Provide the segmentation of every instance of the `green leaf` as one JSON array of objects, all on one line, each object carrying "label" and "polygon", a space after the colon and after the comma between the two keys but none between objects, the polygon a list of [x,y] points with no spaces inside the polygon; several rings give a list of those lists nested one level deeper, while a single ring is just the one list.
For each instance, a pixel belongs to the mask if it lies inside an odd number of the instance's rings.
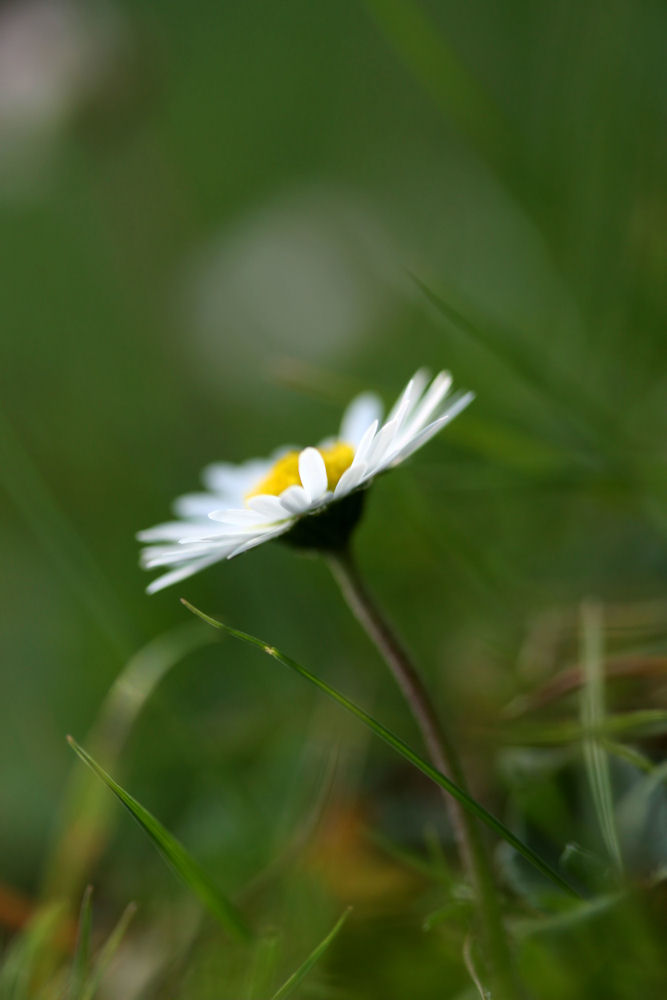
[{"label": "green leaf", "polygon": [[623,840],[631,857],[639,861],[641,871],[660,871],[667,861],[667,838],[665,834],[667,815],[667,798],[666,789],[662,786],[667,786],[667,760],[653,766],[650,772],[638,777],[625,792],[620,801],[616,813],[618,828],[623,834]]},{"label": "green leaf", "polygon": [[[132,656],[113,682],[102,704],[95,722],[85,741],[89,751],[106,770],[113,771],[126,741],[140,713],[166,674],[191,653],[211,642],[211,632],[198,622],[191,622],[189,628],[172,628],[154,638]],[[90,870],[109,837],[113,825],[111,817],[113,806],[102,785],[74,762],[60,811],[58,835],[50,849],[45,866],[44,895],[48,898],[76,898]],[[72,849],[71,829],[75,823],[77,831],[76,850]]]},{"label": "green leaf", "polygon": [[92,903],[92,886],[88,885],[85,889],[81,905],[76,946],[71,971],[68,989],[66,994],[67,1000],[82,1000],[84,983],[87,976],[90,961],[91,943]]},{"label": "green leaf", "polygon": [[136,903],[130,903],[123,912],[116,926],[100,951],[90,975],[87,980],[80,1000],[93,1000],[109,965],[117,950],[136,911]]},{"label": "green leaf", "polygon": [[299,967],[272,996],[271,1000],[283,1000],[292,995],[301,982],[319,960],[338,934],[352,909],[348,908],[341,916],[332,929],[320,943],[316,946],[303,963]]},{"label": "green leaf", "polygon": [[455,120],[463,131],[495,161],[507,147],[509,126],[496,103],[467,68],[422,4],[413,0],[366,0],[366,4],[385,36],[409,71],[445,114]]},{"label": "green leaf", "polygon": [[196,608],[182,597],[181,602],[194,614],[211,625],[244,642],[257,647],[303,677],[341,705],[362,722],[400,755],[455,798],[470,812],[506,841],[531,864],[561,889],[572,895],[578,895],[576,891],[534,851],[511,832],[506,826],[466,792],[415,752],[400,738],[339,692],[298,663],[261,639],[232,628]]},{"label": "green leaf", "polygon": [[589,894],[596,894],[603,890],[607,892],[614,881],[615,872],[611,868],[609,860],[575,842],[567,842],[560,859],[560,865],[567,874],[581,883],[586,889]]},{"label": "green leaf", "polygon": [[[560,421],[576,431],[581,440],[593,444],[598,454],[602,454],[610,438],[607,429],[614,416],[607,403],[593,398],[589,391],[583,391],[568,369],[554,365],[544,366],[542,353],[528,352],[525,344],[519,341],[513,332],[496,326],[491,330],[488,320],[472,320],[422,281],[416,275],[412,275],[414,282],[427,299],[452,327],[479,345],[503,368],[507,375],[536,392],[557,411]],[[620,442],[623,430],[614,425],[615,441]]]},{"label": "green leaf", "polygon": [[512,932],[518,939],[538,934],[563,931],[591,921],[615,906],[624,897],[620,891],[603,895],[599,895],[590,900],[578,902],[563,912],[547,916],[541,914],[537,917],[523,918],[517,918],[511,921]]},{"label": "green leaf", "polygon": [[[581,657],[584,680],[580,701],[581,725],[590,730],[600,726],[605,717],[603,663],[603,619],[601,606],[592,600],[582,604],[581,619]],[[622,871],[622,858],[615,824],[613,798],[608,756],[599,739],[592,734],[583,740],[583,756],[596,815],[607,851],[617,871]]]},{"label": "green leaf", "polygon": [[200,866],[190,855],[181,843],[167,831],[157,819],[126,791],[70,736],[67,736],[68,743],[86,765],[110,788],[152,840],[161,855],[222,926],[244,938],[249,938],[251,934],[243,918],[237,909],[219,890]]},{"label": "green leaf", "polygon": [[616,757],[629,763],[638,770],[650,775],[654,770],[656,766],[651,759],[635,748],[612,740],[603,740],[602,745],[607,753]]},{"label": "green leaf", "polygon": [[124,659],[132,648],[132,629],[107,580],[95,562],[73,523],[60,507],[37,466],[15,431],[8,416],[0,408],[0,484],[7,492],[19,513],[67,584],[112,646]]},{"label": "green leaf", "polygon": [[29,1000],[32,995],[31,986],[36,967],[45,947],[51,940],[56,929],[61,923],[65,906],[61,901],[46,906],[38,911],[23,931],[13,939],[3,954],[0,969],[0,1000]]},{"label": "green leaf", "polygon": [[660,736],[667,733],[667,711],[662,709],[644,709],[636,711],[606,715],[592,726],[573,720],[535,724],[513,723],[499,731],[498,736],[505,743],[512,745],[522,745],[535,746],[577,743],[587,736],[593,736],[601,739],[614,736],[626,738]]}]

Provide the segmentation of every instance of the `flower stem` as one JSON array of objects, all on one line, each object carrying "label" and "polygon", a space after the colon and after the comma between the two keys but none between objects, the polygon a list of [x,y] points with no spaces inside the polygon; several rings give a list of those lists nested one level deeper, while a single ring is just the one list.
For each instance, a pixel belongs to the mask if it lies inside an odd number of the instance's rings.
[{"label": "flower stem", "polygon": [[[419,728],[433,764],[461,787],[466,789],[465,777],[455,748],[442,727],[423,682],[406,651],[363,582],[350,548],[325,554],[332,572],[350,609],[369,636],[385,661],[401,691]],[[445,792],[446,805],[462,864],[473,884],[481,915],[495,983],[494,997],[508,1000],[518,995],[507,938],[503,924],[490,866],[480,830],[474,818],[453,798]]]}]

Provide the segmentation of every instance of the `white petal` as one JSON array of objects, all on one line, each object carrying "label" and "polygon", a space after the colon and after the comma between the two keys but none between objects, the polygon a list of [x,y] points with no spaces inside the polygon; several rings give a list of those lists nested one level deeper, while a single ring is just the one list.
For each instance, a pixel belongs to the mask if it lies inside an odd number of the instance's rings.
[{"label": "white petal", "polygon": [[190,556],[183,547],[178,545],[168,546],[155,545],[145,549],[140,552],[140,560],[142,567],[148,569],[158,566],[174,564],[180,564],[190,558]]},{"label": "white petal", "polygon": [[369,449],[373,441],[378,428],[378,420],[376,419],[367,429],[360,441],[356,450],[352,465],[354,466],[359,462],[364,462]]},{"label": "white petal", "polygon": [[367,472],[367,465],[363,462],[359,462],[349,467],[342,475],[334,491],[334,498],[337,499],[345,495],[355,489],[364,478]]},{"label": "white petal", "polygon": [[273,539],[289,531],[293,524],[293,520],[289,520],[278,528],[247,540],[242,543],[230,552],[226,557],[230,559],[263,543]]},{"label": "white petal", "polygon": [[205,543],[209,545],[218,543],[223,544],[230,539],[241,539],[264,528],[266,521],[262,523],[242,526],[232,524],[226,525],[216,522],[215,524],[208,522],[208,528],[204,525],[200,525],[198,533],[179,540],[179,546],[184,547]]},{"label": "white petal", "polygon": [[299,474],[303,487],[311,503],[320,498],[327,489],[327,473],[323,456],[314,448],[310,447],[305,449],[300,453],[298,462]]},{"label": "white petal", "polygon": [[136,537],[139,541],[146,542],[176,542],[190,535],[195,536],[201,533],[203,521],[196,524],[183,521],[175,521],[173,522],[166,522],[138,532]]},{"label": "white petal", "polygon": [[240,467],[231,463],[216,462],[205,467],[202,472],[202,479],[209,489],[216,492],[225,492],[231,488],[235,488],[236,481],[238,477]]},{"label": "white petal", "polygon": [[210,548],[216,545],[223,545],[233,543],[235,539],[243,539],[250,533],[254,533],[262,528],[255,525],[244,529],[239,527],[233,526],[212,527],[209,531],[202,527],[198,536],[192,536],[180,540],[178,544],[182,548],[192,548],[196,546],[207,546]]},{"label": "white petal", "polygon": [[398,429],[397,421],[393,420],[383,426],[376,436],[366,455],[366,462],[368,466],[373,468],[381,463],[386,453],[391,446],[396,436]]},{"label": "white petal", "polygon": [[436,420],[429,424],[407,442],[396,455],[391,458],[388,464],[395,465],[402,461],[421,447],[443,427],[454,419],[474,398],[474,393],[468,392],[452,402],[446,413]]},{"label": "white petal", "polygon": [[253,459],[238,465],[234,465],[226,463],[217,463],[208,466],[203,470],[202,478],[206,486],[219,497],[218,506],[223,502],[232,507],[241,505],[246,494],[265,478],[273,464],[272,459]]},{"label": "white petal", "polygon": [[179,517],[186,518],[207,518],[209,513],[213,510],[220,507],[221,500],[220,496],[210,493],[194,493],[184,495],[176,499],[173,504],[173,510]]},{"label": "white petal", "polygon": [[208,515],[211,520],[222,523],[227,526],[234,526],[242,528],[246,528],[258,525],[264,522],[265,518],[256,511],[246,508],[223,508],[225,509],[215,510]]},{"label": "white petal", "polygon": [[318,510],[327,505],[332,501],[334,495],[332,491],[327,489],[317,500],[311,502],[309,506],[309,513]]},{"label": "white petal", "polygon": [[428,382],[429,378],[428,370],[423,368],[418,370],[409,382],[387,416],[385,423],[397,417],[400,411],[404,409],[408,412],[413,408],[415,403],[421,396]]},{"label": "white petal", "polygon": [[195,560],[165,574],[150,583],[146,590],[147,594],[153,594],[186,578],[224,558],[224,554],[217,554],[214,556]]},{"label": "white petal", "polygon": [[380,421],[383,407],[379,397],[372,393],[363,393],[355,398],[347,407],[343,416],[340,433],[340,440],[355,446],[359,443],[368,427],[376,420]]},{"label": "white petal", "polygon": [[448,393],[452,383],[452,378],[449,372],[443,371],[436,376],[421,400],[414,410],[408,421],[404,431],[406,438],[418,433],[427,423],[437,408]]},{"label": "white petal", "polygon": [[395,406],[385,422],[385,427],[389,424],[393,424],[397,430],[401,427],[411,411],[414,407],[416,397],[414,390],[413,381],[411,380],[406,389],[398,401],[399,405]]},{"label": "white petal", "polygon": [[219,539],[206,539],[194,542],[189,541],[175,546],[155,546],[142,550],[140,557],[141,563],[144,568],[175,564],[181,564],[206,555],[218,553],[221,558],[229,551],[243,541],[246,535],[242,534]]},{"label": "white petal", "polygon": [[303,487],[297,485],[293,485],[284,490],[279,499],[285,511],[291,515],[297,515],[302,513],[310,507],[310,500]]},{"label": "white petal", "polygon": [[257,512],[270,522],[281,520],[285,519],[285,511],[281,504],[278,496],[267,494],[259,494],[248,499],[247,503],[248,508]]}]

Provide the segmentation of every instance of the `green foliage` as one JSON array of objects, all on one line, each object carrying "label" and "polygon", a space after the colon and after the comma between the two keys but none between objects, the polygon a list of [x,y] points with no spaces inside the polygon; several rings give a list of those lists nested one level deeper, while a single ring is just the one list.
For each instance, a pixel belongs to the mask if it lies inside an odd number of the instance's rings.
[{"label": "green foliage", "polygon": [[68,735],[68,742],[77,755],[108,787],[126,808],[152,841],[163,858],[224,928],[247,938],[251,933],[238,909],[226,898],[200,866],[187,851],[163,826],[158,820],[112,778],[72,737]]},{"label": "green foliage", "polygon": [[35,914],[23,932],[14,939],[9,947],[5,950],[0,968],[0,999],[5,1000],[28,1000],[32,995],[32,987],[36,967],[43,950],[50,940],[54,930],[58,925],[62,906],[58,904],[52,904]]},{"label": "green foliage", "polygon": [[323,955],[340,931],[350,912],[349,909],[343,913],[329,933],[325,937],[313,950],[304,961],[273,995],[271,1000],[285,1000],[297,990],[301,982]]},{"label": "green foliage", "polygon": [[62,907],[56,906],[46,907],[36,915],[25,930],[15,939],[0,968],[0,997],[4,1000],[27,1000],[36,996],[61,1000],[95,1000],[111,963],[122,943],[136,910],[134,902],[128,905],[103,945],[95,952],[92,945],[92,887],[88,886],[84,892],[79,915],[76,944],[69,968],[64,969],[65,985],[61,988],[58,975],[46,983],[43,974],[43,959],[52,946],[53,935],[62,930]]},{"label": "green foliage", "polygon": [[84,985],[90,961],[91,945],[92,903],[92,887],[88,886],[84,893],[79,918],[77,941],[65,1000],[83,1000]]},{"label": "green foliage", "polygon": [[350,712],[406,760],[455,798],[470,812],[501,837],[539,871],[561,889],[570,894],[577,894],[564,879],[539,857],[539,855],[512,833],[509,829],[459,786],[413,751],[406,743],[346,697],[294,660],[263,640],[235,629],[209,616],[182,598],[182,603],[194,614],[214,627],[222,630],[234,637],[261,649],[270,656],[295,671]]}]

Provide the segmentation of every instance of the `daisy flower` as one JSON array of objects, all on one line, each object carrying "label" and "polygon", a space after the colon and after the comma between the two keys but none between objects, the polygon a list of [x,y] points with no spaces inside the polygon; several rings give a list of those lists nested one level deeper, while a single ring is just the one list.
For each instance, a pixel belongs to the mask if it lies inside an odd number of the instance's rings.
[{"label": "daisy flower", "polygon": [[383,422],[381,401],[374,393],[364,393],[353,400],[345,410],[338,435],[303,449],[282,448],[265,459],[253,459],[240,464],[214,463],[202,471],[206,492],[185,495],[176,500],[173,510],[179,519],[139,532],[138,539],[149,544],[141,552],[141,564],[145,569],[170,568],[147,587],[149,594],[174,584],[221,560],[231,558],[279,536],[296,546],[327,550],[342,548],[361,513],[365,490],[378,475],[404,461],[461,412],[475,398],[472,392],[450,394],[452,379],[448,372],[440,372],[431,382],[427,373],[420,369],[410,381]]}]

